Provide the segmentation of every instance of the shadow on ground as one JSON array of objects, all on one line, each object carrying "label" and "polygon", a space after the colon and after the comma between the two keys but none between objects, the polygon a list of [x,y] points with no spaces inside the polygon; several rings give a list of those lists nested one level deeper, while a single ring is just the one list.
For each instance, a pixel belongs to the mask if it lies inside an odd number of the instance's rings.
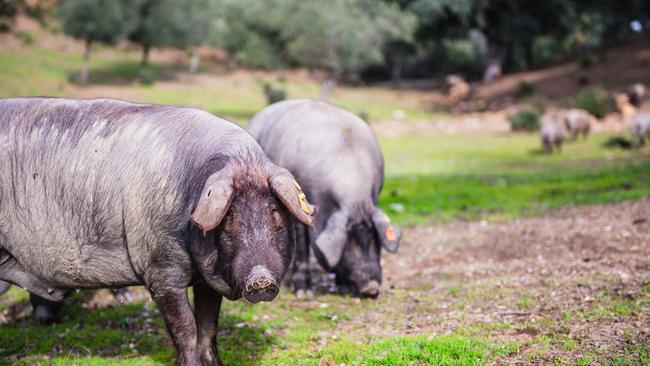
[{"label": "shadow on ground", "polygon": [[[127,85],[136,82],[151,83],[155,81],[166,81],[175,80],[177,74],[181,69],[180,65],[168,64],[152,64],[142,73],[139,62],[121,62],[108,65],[104,67],[90,68],[88,79],[88,85]],[[76,70],[69,73],[68,80],[73,83],[78,83],[80,79],[80,71]]]}]

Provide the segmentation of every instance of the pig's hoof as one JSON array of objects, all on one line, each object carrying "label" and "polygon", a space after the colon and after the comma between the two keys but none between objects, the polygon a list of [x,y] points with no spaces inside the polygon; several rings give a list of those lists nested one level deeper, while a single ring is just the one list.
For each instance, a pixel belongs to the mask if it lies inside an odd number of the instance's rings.
[{"label": "pig's hoof", "polygon": [[40,325],[48,325],[52,324],[56,321],[56,317],[50,310],[43,306],[37,306],[33,312],[33,323]]}]

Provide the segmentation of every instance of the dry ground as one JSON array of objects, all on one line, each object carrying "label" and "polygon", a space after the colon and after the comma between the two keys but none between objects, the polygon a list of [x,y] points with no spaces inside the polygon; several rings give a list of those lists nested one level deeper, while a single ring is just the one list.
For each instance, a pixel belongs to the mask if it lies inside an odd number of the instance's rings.
[{"label": "dry ground", "polygon": [[[355,319],[340,324],[339,331],[345,335],[355,331],[360,338],[366,335],[419,334],[442,334],[459,331],[474,334],[488,334],[491,339],[518,344],[518,350],[500,359],[506,363],[527,364],[549,363],[553,361],[576,362],[587,360],[596,362],[623,356],[631,363],[647,364],[650,336],[650,199],[609,205],[562,209],[540,217],[524,218],[506,222],[458,222],[437,226],[413,228],[407,231],[406,244],[397,256],[387,256],[384,268],[386,289],[376,307]],[[394,297],[406,293],[405,299]],[[640,355],[631,355],[636,348]]]}]

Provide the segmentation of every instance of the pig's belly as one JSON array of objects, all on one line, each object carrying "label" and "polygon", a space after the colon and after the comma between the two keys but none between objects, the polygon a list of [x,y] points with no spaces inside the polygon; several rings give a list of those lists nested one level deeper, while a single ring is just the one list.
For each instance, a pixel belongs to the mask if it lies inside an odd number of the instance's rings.
[{"label": "pig's belly", "polygon": [[98,242],[69,243],[65,245],[61,243],[50,246],[39,246],[40,253],[35,253],[30,257],[16,258],[29,272],[38,276],[55,288],[86,288],[119,287],[138,284],[139,280],[133,270],[127,250],[122,241],[103,240]]}]

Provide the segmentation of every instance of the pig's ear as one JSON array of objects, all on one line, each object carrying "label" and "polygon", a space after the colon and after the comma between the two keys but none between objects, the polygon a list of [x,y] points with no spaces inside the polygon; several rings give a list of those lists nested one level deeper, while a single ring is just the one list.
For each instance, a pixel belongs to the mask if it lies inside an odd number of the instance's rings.
[{"label": "pig's ear", "polygon": [[313,226],[313,218],[312,216],[317,209],[308,202],[304,193],[289,171],[275,166],[269,180],[269,184],[272,190],[277,196],[283,204],[295,218],[306,225]]},{"label": "pig's ear", "polygon": [[384,211],[376,207],[372,215],[372,220],[378,237],[383,247],[390,252],[395,253],[398,249],[402,234],[400,230],[391,224],[389,217],[385,213]]},{"label": "pig's ear", "polygon": [[329,268],[334,269],[339,262],[341,258],[347,242],[347,230],[348,216],[346,212],[339,210],[332,214],[329,218],[323,231],[318,236],[315,241],[316,250],[317,254],[321,254],[325,259]]},{"label": "pig's ear", "polygon": [[234,191],[233,186],[233,175],[230,167],[224,167],[223,169],[209,176],[204,185],[204,187],[195,209],[189,219],[200,228],[204,233],[217,227],[225,215],[231,203]]}]

